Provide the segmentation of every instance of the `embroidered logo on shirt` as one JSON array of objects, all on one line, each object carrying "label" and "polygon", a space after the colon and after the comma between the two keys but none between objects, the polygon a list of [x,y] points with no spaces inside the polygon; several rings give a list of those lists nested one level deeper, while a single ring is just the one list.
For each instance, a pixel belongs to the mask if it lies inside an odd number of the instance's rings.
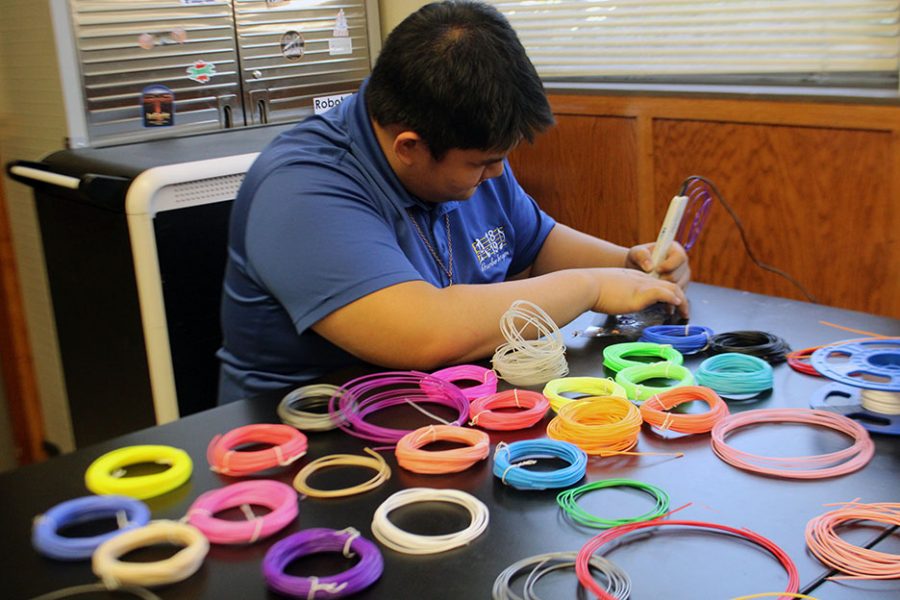
[{"label": "embroidered logo on shirt", "polygon": [[473,241],[471,245],[480,263],[481,270],[485,271],[510,257],[507,240],[505,235],[504,228],[501,226],[487,231],[480,237]]}]

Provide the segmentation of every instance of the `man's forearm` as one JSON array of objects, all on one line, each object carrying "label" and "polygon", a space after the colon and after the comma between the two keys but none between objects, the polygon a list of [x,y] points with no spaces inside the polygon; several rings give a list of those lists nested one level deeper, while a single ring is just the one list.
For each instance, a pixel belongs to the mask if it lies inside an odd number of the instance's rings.
[{"label": "man's forearm", "polygon": [[628,249],[578,231],[558,222],[546,239],[532,266],[530,274],[536,276],[573,268],[612,267],[625,267]]},{"label": "man's forearm", "polygon": [[568,270],[528,279],[494,284],[458,285],[440,289],[421,281],[403,283],[376,292],[332,313],[313,327],[318,333],[364,360],[389,367],[428,369],[444,365],[480,359],[491,355],[497,346],[505,341],[500,331],[500,318],[515,300],[527,300],[541,306],[560,327],[594,306],[598,295],[598,282],[586,270]]}]

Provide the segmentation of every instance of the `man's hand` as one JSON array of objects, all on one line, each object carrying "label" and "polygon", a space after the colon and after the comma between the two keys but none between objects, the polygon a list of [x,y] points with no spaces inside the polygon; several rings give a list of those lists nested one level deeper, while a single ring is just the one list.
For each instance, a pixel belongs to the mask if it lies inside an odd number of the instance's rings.
[{"label": "man's hand", "polygon": [[689,307],[687,299],[681,286],[671,282],[656,278],[632,269],[603,268],[593,270],[592,275],[596,276],[599,287],[596,304],[592,310],[608,314],[624,314],[637,312],[659,301],[671,305],[684,317],[688,317]]},{"label": "man's hand", "polygon": [[[678,284],[683,289],[689,284],[691,272],[687,255],[684,249],[678,242],[673,242],[665,258],[659,265],[657,270],[658,278]],[[634,269],[650,273],[652,269],[651,259],[654,243],[647,243],[631,247],[627,253],[625,266],[630,269]]]}]

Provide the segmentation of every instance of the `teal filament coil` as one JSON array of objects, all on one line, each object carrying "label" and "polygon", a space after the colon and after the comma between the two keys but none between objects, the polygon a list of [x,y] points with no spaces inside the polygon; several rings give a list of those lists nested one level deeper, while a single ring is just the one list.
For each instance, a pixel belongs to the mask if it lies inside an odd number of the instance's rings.
[{"label": "teal filament coil", "polygon": [[773,368],[767,361],[747,354],[731,353],[722,353],[704,360],[698,367],[696,376],[698,384],[711,388],[722,396],[736,398],[745,398],[752,397],[772,388],[774,384]]}]

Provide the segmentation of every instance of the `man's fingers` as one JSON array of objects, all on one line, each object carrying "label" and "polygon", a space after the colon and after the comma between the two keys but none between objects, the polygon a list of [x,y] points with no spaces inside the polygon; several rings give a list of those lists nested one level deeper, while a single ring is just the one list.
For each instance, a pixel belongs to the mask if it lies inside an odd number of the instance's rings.
[{"label": "man's fingers", "polygon": [[640,246],[633,251],[635,263],[645,272],[650,272],[653,266],[651,260],[651,253],[649,249],[643,246]]},{"label": "man's fingers", "polygon": [[678,285],[667,281],[668,285],[659,287],[658,290],[659,293],[658,300],[674,306],[680,315],[684,317],[688,317],[689,311],[689,304],[682,288]]}]

